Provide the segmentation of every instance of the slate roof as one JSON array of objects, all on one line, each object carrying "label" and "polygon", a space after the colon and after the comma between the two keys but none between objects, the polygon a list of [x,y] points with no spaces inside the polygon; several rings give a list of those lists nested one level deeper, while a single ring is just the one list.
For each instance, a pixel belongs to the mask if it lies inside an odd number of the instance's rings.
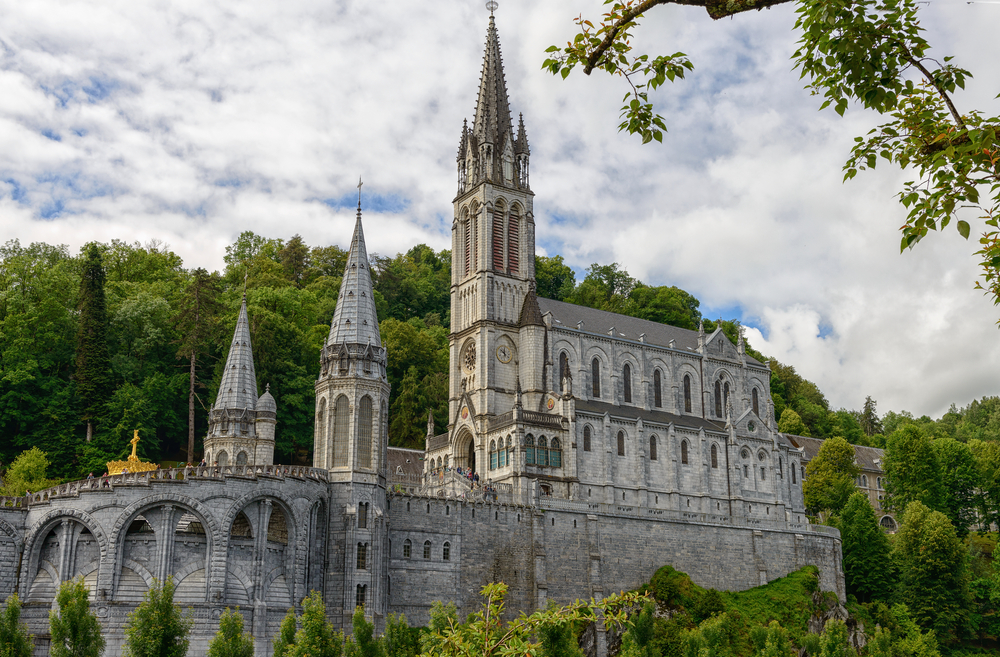
[{"label": "slate roof", "polygon": [[[884,450],[872,447],[854,445],[855,461],[862,470],[873,471],[881,473],[883,469],[879,463],[884,463]],[[804,452],[803,462],[806,463],[812,460],[818,453],[821,446],[824,441],[817,438],[800,436],[792,434],[781,434],[796,446],[802,448]]]},{"label": "slate roof", "polygon": [[537,295],[533,290],[529,289],[522,304],[519,320],[519,327],[532,326],[544,326],[542,314],[539,307]]},{"label": "slate roof", "polygon": [[359,202],[356,224],[328,339],[328,345],[352,344],[371,345],[377,348],[381,348],[381,343],[370,270],[362,226],[360,202]]},{"label": "slate roof", "polygon": [[577,400],[576,405],[577,413],[584,412],[602,415],[606,413],[612,416],[634,419],[641,418],[644,423],[652,422],[660,424],[674,423],[678,427],[685,427],[698,430],[703,428],[707,431],[726,432],[725,425],[713,421],[694,416],[685,415],[681,416],[658,410],[645,410],[644,408],[625,405],[620,407],[610,403],[591,400]]},{"label": "slate roof", "polygon": [[502,59],[498,35],[493,16],[491,14],[487,35],[480,85],[474,117],[472,131],[478,138],[502,147],[504,135],[512,133],[512,125],[508,94],[505,83]]},{"label": "slate roof", "polygon": [[[639,342],[640,335],[645,334],[644,342],[663,347],[668,347],[671,340],[675,342],[674,348],[693,352],[697,352],[698,342],[698,332],[629,316],[539,297],[538,303],[542,313],[552,313],[554,325],[569,329],[576,329],[579,322],[583,322],[581,329],[587,333],[607,335],[611,328],[615,329],[615,337]],[[763,365],[748,354],[746,358],[749,364]]]},{"label": "slate roof", "polygon": [[402,468],[402,474],[420,475],[423,471],[423,462],[424,450],[411,449],[389,446],[387,449],[387,456],[390,474],[398,474],[397,468]]},{"label": "slate roof", "polygon": [[258,395],[245,295],[244,295],[237,321],[233,339],[227,359],[214,408],[219,409],[256,409]]}]

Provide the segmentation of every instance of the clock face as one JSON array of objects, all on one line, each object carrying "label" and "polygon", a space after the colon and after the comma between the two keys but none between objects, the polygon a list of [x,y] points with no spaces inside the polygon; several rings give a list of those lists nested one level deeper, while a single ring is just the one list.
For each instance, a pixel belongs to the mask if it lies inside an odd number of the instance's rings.
[{"label": "clock face", "polygon": [[497,358],[500,362],[505,364],[510,362],[512,357],[512,353],[510,348],[506,345],[502,345],[497,348],[496,352]]}]

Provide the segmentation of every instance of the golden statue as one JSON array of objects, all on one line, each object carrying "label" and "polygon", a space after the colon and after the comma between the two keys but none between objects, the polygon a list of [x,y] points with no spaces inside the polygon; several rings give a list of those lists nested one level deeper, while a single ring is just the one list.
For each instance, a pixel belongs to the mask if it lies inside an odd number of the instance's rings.
[{"label": "golden statue", "polygon": [[132,452],[126,461],[115,461],[107,462],[107,466],[109,475],[113,475],[122,474],[126,469],[128,473],[144,472],[158,469],[159,465],[151,463],[140,461],[136,452],[139,440],[138,429],[135,429],[133,438],[130,442],[132,446]]}]

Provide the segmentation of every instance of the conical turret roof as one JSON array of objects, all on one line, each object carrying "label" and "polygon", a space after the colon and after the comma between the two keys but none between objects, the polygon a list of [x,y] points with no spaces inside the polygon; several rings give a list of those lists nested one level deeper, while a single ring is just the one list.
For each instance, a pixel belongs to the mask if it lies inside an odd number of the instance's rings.
[{"label": "conical turret roof", "polygon": [[509,100],[504,77],[503,65],[498,35],[493,16],[491,14],[487,35],[483,66],[472,132],[484,140],[502,146],[504,136],[512,133],[512,126]]},{"label": "conical turret roof", "polygon": [[246,303],[246,295],[244,294],[233,338],[227,359],[215,405],[215,409],[255,409],[258,398],[256,379]]},{"label": "conical turret roof", "polygon": [[380,348],[381,342],[370,271],[362,225],[360,202],[359,203],[356,224],[348,258],[328,339],[328,345],[352,344],[369,345]]}]

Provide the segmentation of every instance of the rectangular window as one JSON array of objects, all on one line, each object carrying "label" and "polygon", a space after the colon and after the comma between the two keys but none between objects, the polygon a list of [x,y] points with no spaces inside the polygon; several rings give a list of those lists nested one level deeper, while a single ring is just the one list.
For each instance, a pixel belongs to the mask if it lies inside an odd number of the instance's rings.
[{"label": "rectangular window", "polygon": [[553,450],[549,452],[550,458],[550,465],[556,468],[561,467],[561,450]]},{"label": "rectangular window", "polygon": [[530,465],[535,465],[535,448],[532,446],[526,446],[526,463]]},{"label": "rectangular window", "polygon": [[359,543],[357,547],[357,570],[366,570],[366,561],[367,544]]},{"label": "rectangular window", "polygon": [[356,591],[356,607],[364,608],[366,600],[366,585],[358,585]]}]

